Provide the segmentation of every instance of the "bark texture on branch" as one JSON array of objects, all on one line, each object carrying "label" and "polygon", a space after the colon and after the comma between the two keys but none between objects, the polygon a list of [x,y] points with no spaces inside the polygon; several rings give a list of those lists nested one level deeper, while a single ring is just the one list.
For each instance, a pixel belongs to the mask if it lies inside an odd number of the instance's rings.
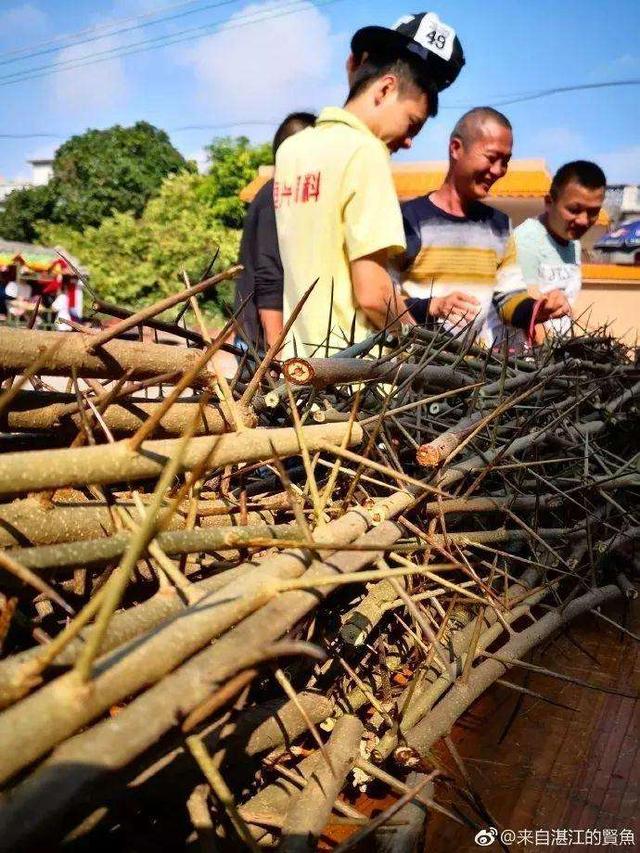
[{"label": "bark texture on branch", "polygon": [[[220,527],[214,526],[164,532],[159,534],[155,540],[165,553],[171,556],[202,552],[223,552],[237,549],[254,539],[302,539],[304,534],[298,525],[248,524],[242,526]],[[105,538],[32,548],[14,549],[8,552],[10,556],[14,556],[22,565],[41,574],[47,574],[79,567],[93,568],[119,560],[131,540],[131,533],[120,532]]]},{"label": "bark texture on branch", "polygon": [[[205,842],[233,846],[229,821],[246,845],[281,846],[282,850],[314,850],[320,836],[359,830],[340,850],[367,837],[397,851],[419,843],[426,808],[459,820],[477,794],[444,778],[450,809],[420,792],[440,771],[410,782],[405,773],[423,758],[487,685],[518,686],[500,678],[508,666],[634,699],[635,694],[535,667],[518,658],[585,609],[635,641],[639,636],[599,609],[602,603],[636,596],[639,502],[638,357],[604,331],[551,341],[524,360],[507,351],[472,348],[469,337],[405,326],[369,337],[328,359],[293,359],[271,395],[278,351],[314,285],[310,286],[265,358],[243,354],[233,380],[206,371],[234,320],[212,342],[185,274],[186,291],[176,287],[168,303],[185,303],[172,320],[180,324],[189,303],[203,332],[192,350],[115,340],[125,328],[151,321],[167,301],[122,316],[124,322],[97,334],[12,337],[35,359],[9,376],[0,398],[0,521],[6,592],[0,594],[0,646],[9,653],[0,663],[0,776],[0,850],[42,850],[62,841],[100,848],[116,839],[136,845],[131,818],[145,820],[149,844],[177,849],[196,840],[184,802]],[[374,819],[349,803],[355,789],[374,798],[380,785],[401,798]],[[47,383],[47,364],[66,377],[66,394],[54,393]],[[166,397],[138,398],[145,389],[173,385]],[[193,366],[168,371],[169,355]],[[205,408],[199,424],[188,423],[196,404]],[[454,747],[450,750],[462,778],[469,781]],[[430,471],[415,463],[420,445]],[[104,384],[89,377],[104,370]]]},{"label": "bark texture on branch", "polygon": [[[162,587],[153,597],[133,608],[116,612],[110,622],[103,640],[102,649],[103,654],[153,630],[170,619],[186,610],[186,605],[176,587]],[[43,652],[43,646],[37,646],[0,660],[0,708],[9,705],[29,692],[32,682],[32,672]],[[193,584],[192,591],[196,594],[206,595],[238,581],[248,569],[244,564]],[[91,625],[86,627],[60,652],[55,661],[55,667],[68,667],[76,662],[92,629]]]},{"label": "bark texture on branch", "polygon": [[275,846],[276,832],[251,819],[257,815],[272,817],[275,822],[281,821],[287,810],[290,801],[300,790],[306,781],[310,778],[316,767],[324,760],[319,749],[304,757],[297,765],[296,773],[300,776],[299,784],[285,777],[280,778],[275,782],[266,786],[259,791],[242,806],[240,810],[245,820],[249,823],[252,836],[262,846],[268,847]]},{"label": "bark texture on branch", "polygon": [[[82,418],[77,412],[77,404],[71,395],[59,395],[65,399],[55,402],[45,402],[46,398],[37,392],[22,392],[13,403],[11,409],[2,415],[0,424],[9,430],[36,430],[67,429],[76,430],[82,428]],[[156,412],[162,401],[149,401],[142,398],[127,398],[111,404],[101,414],[104,423],[113,433],[135,433],[144,422]],[[160,432],[176,435],[182,435],[193,421],[199,408],[198,403],[188,400],[178,400],[161,418],[158,427]],[[194,435],[214,435],[233,431],[233,421],[224,404],[210,405],[201,408],[202,415],[197,422]],[[251,410],[238,404],[236,410],[246,427],[255,427],[257,422],[255,415]]]},{"label": "bark texture on branch", "polygon": [[[500,622],[495,608],[486,608],[479,616],[470,611],[465,611],[457,615],[455,624],[447,635],[441,638],[438,645],[441,657],[451,664],[455,677],[462,675],[466,657],[475,634],[480,632],[476,651],[487,647],[501,635],[502,623],[511,624],[530,613],[530,608],[545,598],[550,590],[531,590],[529,586],[534,584],[537,577],[536,571],[526,572],[521,581],[510,586],[508,597],[509,609],[502,613]],[[444,672],[436,657],[430,666],[418,668],[399,700],[402,711],[399,729],[403,734],[412,728],[423,718],[451,685],[449,672]],[[388,757],[398,743],[398,733],[390,731],[384,734],[375,749],[376,760],[381,761]]]},{"label": "bark texture on branch", "polygon": [[326,748],[326,755],[319,761],[304,787],[290,802],[282,832],[282,837],[278,850],[282,853],[306,853],[315,850],[322,830],[328,819],[336,799],[344,784],[347,775],[353,768],[360,753],[360,742],[364,732],[364,726],[356,716],[344,715],[338,719]]},{"label": "bark texture on branch", "polygon": [[482,413],[476,413],[468,418],[463,419],[460,423],[441,434],[431,441],[420,446],[415,454],[419,464],[425,467],[435,467],[445,460],[471,433],[481,418]]},{"label": "bark texture on branch", "polygon": [[[111,445],[107,454],[102,446],[92,446],[55,450],[9,453],[0,457],[0,495],[11,495],[24,492],[90,484],[107,484],[148,479],[160,476],[167,460],[176,452],[179,439],[147,440],[135,451],[125,439]],[[190,440],[182,462],[182,472],[187,471],[206,461],[205,471],[211,471],[227,465],[268,460],[277,454],[282,458],[300,453],[300,448],[295,430],[289,427],[277,429],[258,429],[246,433],[194,438]],[[327,440],[338,445],[349,431],[348,424],[328,424],[304,427],[305,438],[310,451],[318,450]],[[352,424],[349,445],[358,445],[362,439],[362,428],[357,424]]]},{"label": "bark texture on branch", "polygon": [[[554,434],[546,428],[541,428],[494,449],[487,450],[483,455],[475,455],[447,467],[436,480],[437,484],[443,487],[450,486],[458,482],[471,472],[484,469],[488,464],[503,456],[516,456],[537,446],[546,444],[554,438]],[[581,423],[572,428],[576,436],[582,437],[596,435],[606,427],[603,421],[598,420],[590,423]]]},{"label": "bark texture on branch", "polygon": [[[56,749],[43,765],[16,788],[0,811],[0,850],[8,849],[26,835],[24,815],[31,814],[29,831],[36,831],[65,811],[75,797],[85,793],[113,770],[123,767],[143,752],[228,678],[260,659],[266,644],[282,636],[331,592],[331,587],[323,586],[315,590],[302,590],[282,593],[229,631],[216,642],[134,700],[112,720],[106,720],[68,740]],[[381,552],[341,552],[323,562],[313,562],[304,577],[325,577],[332,572],[338,574],[360,570],[376,559],[402,535],[402,528],[387,520],[354,541],[359,544],[379,544]],[[2,771],[5,777],[29,763],[64,736],[61,726],[67,731],[78,728],[80,719],[89,719],[91,714],[77,707],[77,687],[70,682],[65,693],[72,702],[65,701],[63,713],[54,715],[58,731],[46,733],[47,747],[37,724],[38,715],[32,717],[31,737],[36,736],[38,743],[31,746],[28,755],[6,757]],[[353,511],[322,529],[347,522],[350,530],[364,532],[371,522],[365,513]],[[105,708],[115,700],[106,701],[105,683],[98,685],[99,678],[117,679],[118,695],[130,693],[113,674],[119,670],[116,663],[94,682]],[[3,724],[8,722],[12,737],[17,736],[12,724],[19,722],[20,714],[7,721],[13,709],[8,709],[0,718],[0,739]],[[402,512],[411,502],[411,496],[399,493],[393,507],[396,513]],[[158,658],[155,652],[150,655],[147,667]],[[69,721],[70,708],[74,710],[74,719]],[[36,694],[21,703],[34,701]],[[136,664],[137,678],[142,674]]]},{"label": "bark texture on branch", "polygon": [[[18,500],[0,506],[0,547],[39,545],[54,545],[60,543],[75,543],[112,536],[116,531],[110,509],[104,502],[86,501],[82,493],[71,489],[56,493],[55,502],[41,501],[37,496]],[[238,524],[239,507],[227,501],[198,501],[196,508],[201,527],[214,527]],[[273,523],[273,514],[269,509],[248,511],[245,522],[250,525]],[[185,525],[185,516],[176,512],[168,522],[167,529],[182,529]],[[136,514],[135,502],[121,498],[118,505]]]},{"label": "bark texture on branch", "polygon": [[[144,379],[174,372],[183,373],[191,369],[201,354],[199,350],[154,343],[113,340],[98,348],[93,352],[89,352],[90,336],[75,332],[54,332],[4,328],[0,340],[0,376],[14,375],[28,368],[45,350],[58,343],[58,348],[52,350],[41,370],[42,374],[54,376],[69,376],[74,369],[79,377],[116,379],[130,371],[130,379]],[[194,380],[196,385],[208,387],[212,380],[212,374],[205,368]]]},{"label": "bark texture on branch", "polygon": [[[143,686],[154,683],[216,636],[261,607],[278,594],[278,581],[300,576],[313,559],[308,551],[290,551],[277,555],[263,563],[249,565],[239,581],[206,596],[160,629],[148,635],[144,643],[132,641],[127,648],[127,655],[121,649],[98,660],[90,691],[82,683],[75,671],[60,677],[0,715],[0,741],[10,733],[25,743],[21,752],[0,753],[0,779],[6,780],[125,696],[132,695]],[[367,529],[372,522],[366,513],[353,511],[317,530],[313,538],[319,543],[347,544]],[[247,644],[233,656],[232,667],[238,666],[245,651],[252,660],[268,640],[276,640],[285,631],[275,619],[257,645]],[[325,565],[365,566],[381,554],[373,552],[340,552]],[[194,707],[185,708],[186,693],[180,689],[174,694],[171,688],[173,677],[164,678],[161,685],[187,713]],[[317,592],[294,592],[277,595],[278,601],[297,596],[309,609],[317,599]],[[373,532],[378,538],[386,534],[392,542],[402,534],[395,524],[380,525]],[[153,701],[153,690],[149,690],[138,701]],[[125,711],[133,716],[138,706],[134,701]],[[293,609],[286,622],[292,624],[296,621]],[[45,730],[40,724],[43,714],[49,722]],[[146,730],[149,734],[152,730],[147,719]],[[169,721],[176,719],[173,712],[169,714]],[[324,597],[331,588],[322,588]],[[198,695],[194,705],[205,697]]]},{"label": "bark texture on branch", "polygon": [[[508,665],[489,658],[474,668],[467,683],[457,681],[451,688],[448,694],[429,715],[406,733],[407,744],[421,755],[425,755],[437,740],[448,733],[456,719],[497,679],[509,669]],[[564,625],[568,624],[576,617],[620,596],[622,591],[615,585],[594,589],[569,603],[564,609],[550,611],[533,625],[517,634],[499,650],[501,656],[517,659],[524,657],[531,649]]]},{"label": "bark texture on branch", "polygon": [[[222,773],[246,778],[246,772],[252,765],[251,759],[264,753],[286,748],[308,730],[309,721],[316,725],[332,713],[332,703],[328,698],[311,691],[300,691],[296,703],[283,697],[243,711],[235,722],[224,725],[217,721],[207,726],[201,734],[204,746],[215,762],[221,762]],[[131,769],[124,795],[133,795],[142,808],[148,803],[157,808],[159,803],[170,802],[191,790],[199,781],[201,774],[191,755],[181,744],[167,753],[159,750],[160,758],[156,761],[152,752],[142,757]],[[76,826],[71,834],[76,839],[88,833],[92,828],[91,814],[87,819],[86,812],[93,812],[96,819],[104,819],[106,810],[102,808],[95,811],[95,800],[90,797],[84,803],[76,801],[73,815],[63,815],[64,826],[59,829],[59,835],[75,822]],[[180,742],[180,736],[176,734],[176,742]]]},{"label": "bark texture on branch", "polygon": [[398,363],[392,361],[371,361],[362,359],[310,358],[291,358],[284,363],[283,368],[284,375],[291,384],[311,385],[317,389],[321,389],[333,384],[349,384],[363,381],[392,382],[402,383],[409,380],[414,387],[461,388],[471,383],[470,376],[449,367],[427,366],[417,369],[415,365]]},{"label": "bark texture on branch", "polygon": [[[371,632],[378,623],[384,614],[385,606],[396,600],[397,594],[395,586],[388,580],[381,580],[371,586],[367,594],[360,603],[347,614],[343,624],[340,629],[340,636],[345,643],[355,646],[362,646]],[[401,584],[402,579],[398,579]]]},{"label": "bark texture on branch", "polygon": [[[201,335],[193,330],[174,323],[166,323],[155,318],[146,318],[143,325],[175,336],[180,337],[204,348],[207,343]],[[133,316],[134,312],[130,310],[101,299],[98,297],[93,297],[92,309],[105,315],[120,319],[128,319]]]},{"label": "bark texture on branch", "polygon": [[242,266],[236,265],[196,284],[189,287],[185,290],[174,293],[152,304],[140,309],[126,318],[122,319],[118,324],[95,335],[93,341],[89,346],[93,348],[104,345],[104,343],[132,328],[141,325],[146,321],[210,288],[223,281],[236,277],[242,270]]}]

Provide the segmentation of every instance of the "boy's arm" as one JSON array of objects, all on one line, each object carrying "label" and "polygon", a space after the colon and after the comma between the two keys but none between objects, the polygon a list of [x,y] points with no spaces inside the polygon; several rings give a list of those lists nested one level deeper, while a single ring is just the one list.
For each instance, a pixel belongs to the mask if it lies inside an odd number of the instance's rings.
[{"label": "boy's arm", "polygon": [[283,310],[263,308],[258,308],[259,318],[263,329],[265,341],[268,348],[276,341],[283,328]]},{"label": "boy's arm", "polygon": [[351,262],[350,267],[355,300],[375,328],[382,328],[391,323],[395,325],[402,323],[412,325],[418,322],[425,323],[429,319],[452,319],[471,318],[476,315],[478,302],[475,298],[459,291],[455,291],[444,297],[432,297],[427,299],[407,298],[395,288],[387,269],[387,250],[383,250]]},{"label": "boy's arm", "polygon": [[504,257],[498,265],[496,286],[493,296],[493,301],[500,317],[506,325],[529,331],[533,322],[539,324],[571,314],[571,307],[561,290],[553,291],[540,300],[529,296],[522,272],[516,261],[515,239],[510,233]]},{"label": "boy's arm", "polygon": [[396,328],[402,323],[411,325],[415,324],[404,297],[394,286],[387,268],[388,260],[388,250],[384,249],[356,259],[350,262],[351,277],[355,301],[373,326],[378,329],[387,327]]}]

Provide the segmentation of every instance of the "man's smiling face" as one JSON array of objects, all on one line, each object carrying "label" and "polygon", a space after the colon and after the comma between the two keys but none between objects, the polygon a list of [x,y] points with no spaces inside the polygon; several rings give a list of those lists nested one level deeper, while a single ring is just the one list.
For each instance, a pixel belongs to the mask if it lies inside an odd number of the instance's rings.
[{"label": "man's smiling face", "polygon": [[554,199],[549,194],[545,199],[548,228],[561,240],[579,240],[595,224],[604,201],[605,193],[605,186],[595,188],[585,187],[576,180],[571,180],[561,189]]},{"label": "man's smiling face", "polygon": [[485,198],[496,181],[505,175],[512,155],[513,140],[512,131],[495,121],[488,119],[482,123],[473,139],[466,142],[455,137],[450,142],[450,156],[452,163],[452,173],[459,192],[467,201],[479,200]]}]

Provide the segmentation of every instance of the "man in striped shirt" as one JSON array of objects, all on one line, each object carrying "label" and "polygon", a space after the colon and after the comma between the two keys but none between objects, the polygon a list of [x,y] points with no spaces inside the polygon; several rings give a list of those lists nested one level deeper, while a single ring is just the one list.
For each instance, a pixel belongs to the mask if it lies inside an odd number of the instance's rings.
[{"label": "man in striped shirt", "polygon": [[495,182],[506,173],[511,156],[513,141],[511,124],[503,114],[489,107],[480,107],[467,112],[456,124],[450,136],[448,173],[442,186],[430,195],[417,198],[402,205],[407,248],[402,261],[401,284],[417,323],[427,319],[418,315],[423,299],[431,297],[455,296],[453,307],[443,325],[454,334],[470,326],[484,345],[491,346],[500,343],[506,328],[510,338],[519,337],[512,329],[524,330],[530,336],[536,324],[570,314],[570,307],[563,293],[555,290],[539,300],[529,297],[524,279],[516,261],[516,252],[510,221],[506,215],[482,202]]}]

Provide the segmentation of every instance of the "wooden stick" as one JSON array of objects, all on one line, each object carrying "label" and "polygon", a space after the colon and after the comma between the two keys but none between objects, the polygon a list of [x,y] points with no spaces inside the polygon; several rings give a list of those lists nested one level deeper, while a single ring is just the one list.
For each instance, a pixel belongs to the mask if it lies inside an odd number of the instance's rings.
[{"label": "wooden stick", "polygon": [[244,820],[238,811],[232,794],[221,775],[213,763],[200,738],[196,736],[190,736],[185,740],[189,748],[211,786],[213,792],[224,808],[230,820],[243,843],[254,853],[261,853],[260,849],[254,840]]},{"label": "wooden stick", "polygon": [[[36,375],[50,360],[56,353],[62,344],[63,340],[57,340],[52,342],[48,348],[44,349],[24,371],[18,382],[14,382],[11,387],[4,391],[0,396],[0,416],[7,409],[16,397],[25,383],[32,377]],[[3,328],[3,336],[7,330]]]},{"label": "wooden stick", "polygon": [[282,330],[268,350],[265,356],[244,392],[240,401],[242,405],[249,405],[259,388],[262,380],[273,360],[279,352],[289,332],[307,300],[317,283],[317,278],[303,295],[298,303],[293,310]]},{"label": "wooden stick", "polygon": [[401,483],[407,483],[425,492],[430,492],[438,494],[442,494],[439,489],[407,475],[402,472],[381,464],[351,451],[332,445],[326,444],[320,448],[333,454],[350,461],[359,463],[369,468],[385,475],[391,477]]},{"label": "wooden stick", "polygon": [[250,668],[243,671],[231,679],[227,684],[198,706],[186,717],[182,724],[182,731],[188,733],[198,726],[210,716],[221,708],[243,689],[251,683],[258,673],[258,669]]},{"label": "wooden stick", "polygon": [[[196,360],[189,370],[185,372],[169,394],[157,408],[150,417],[145,420],[136,432],[128,441],[133,450],[137,450],[145,439],[150,436],[165,414],[178,399],[181,393],[192,384],[196,376],[200,374],[218,350],[223,339],[220,335],[215,344],[209,346]],[[205,400],[200,402],[204,404]]]},{"label": "wooden stick", "polygon": [[241,266],[237,265],[191,287],[187,290],[176,293],[140,310],[106,330],[93,337],[88,342],[88,350],[94,350],[126,332],[178,304],[187,300],[194,296],[223,281],[236,277],[242,270]]},{"label": "wooden stick", "polygon": [[309,853],[316,848],[317,842],[330,814],[334,803],[348,774],[352,769],[360,753],[359,746],[365,728],[357,717],[350,715],[344,715],[338,719],[326,748],[332,763],[320,762],[300,793],[294,796],[289,806],[283,828],[279,850],[283,853]]},{"label": "wooden stick", "polygon": [[345,841],[335,847],[333,853],[344,853],[355,845],[360,843],[369,835],[386,822],[419,794],[433,779],[436,774],[435,772],[423,778],[418,785],[415,786],[404,794],[395,802],[380,813],[377,817],[373,819],[363,828],[352,835]]},{"label": "wooden stick", "polygon": [[[198,350],[146,342],[115,340],[108,342],[94,353],[88,352],[85,345],[87,340],[86,336],[73,332],[55,332],[5,328],[0,337],[0,377],[22,372],[31,366],[36,358],[41,357],[41,371],[47,375],[68,377],[75,366],[79,377],[114,379],[130,371],[131,379],[146,379],[168,373],[182,373],[189,369],[198,356]],[[198,385],[207,385],[211,377],[205,370],[197,379]]]},{"label": "wooden stick", "polygon": [[[503,674],[504,664],[489,659],[474,669],[466,685],[454,684],[445,698],[425,718],[406,733],[407,744],[424,755],[439,738],[448,733],[455,719],[492,683]],[[562,610],[552,610],[531,626],[513,637],[502,649],[503,655],[520,659],[535,645],[577,616],[600,604],[620,596],[620,589],[616,586],[611,585],[597,589],[591,590],[570,603]]]},{"label": "wooden stick", "polygon": [[[110,446],[108,455],[101,446],[11,453],[0,455],[0,496],[66,486],[82,486],[89,483],[104,484],[148,479],[159,476],[163,469],[165,461],[175,455],[180,439],[146,440],[136,453],[127,440],[121,440]],[[272,457],[272,445],[281,457],[296,455],[301,451],[294,428],[252,429],[240,435],[234,433],[217,436],[192,438],[185,449],[180,471],[191,470],[206,458],[209,471],[232,464],[265,461]],[[315,451],[341,442],[346,432],[350,432],[350,444],[357,445],[362,441],[362,429],[357,423],[349,430],[348,424],[325,424],[303,427],[309,450]]]},{"label": "wooden stick", "polygon": [[14,576],[24,583],[28,584],[41,593],[56,603],[68,614],[74,616],[74,611],[54,589],[29,569],[23,566],[7,553],[0,551],[0,567]]},{"label": "wooden stick", "polygon": [[131,577],[134,567],[156,532],[157,518],[166,491],[182,464],[182,457],[186,450],[190,439],[189,431],[180,441],[175,455],[164,468],[154,491],[154,497],[140,526],[133,535],[118,567],[110,579],[107,591],[93,630],[74,668],[83,683],[90,678],[93,661],[99,651],[104,636],[113,613],[118,606]]}]

